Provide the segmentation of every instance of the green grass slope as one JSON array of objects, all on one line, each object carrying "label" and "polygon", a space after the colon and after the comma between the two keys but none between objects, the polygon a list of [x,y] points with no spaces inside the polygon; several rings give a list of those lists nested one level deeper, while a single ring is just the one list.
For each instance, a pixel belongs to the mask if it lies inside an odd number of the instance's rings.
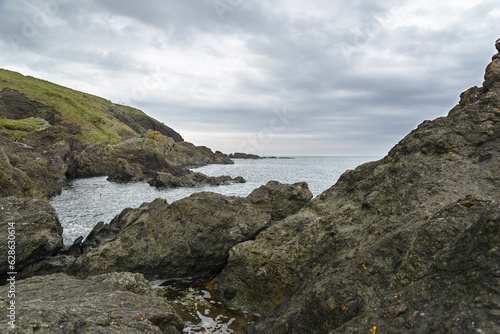
[{"label": "green grass slope", "polygon": [[[182,141],[182,137],[170,128],[148,116],[140,110],[132,107],[116,104],[103,98],[81,92],[43,80],[0,68],[0,117],[0,133],[10,139],[21,140],[30,129],[35,130],[44,122],[39,119],[48,121],[51,125],[55,125],[72,128],[76,138],[85,144],[92,144],[108,140],[113,144],[122,139],[145,135],[150,128],[165,135],[172,137],[177,141]],[[10,119],[17,119],[20,121],[14,121]]]}]

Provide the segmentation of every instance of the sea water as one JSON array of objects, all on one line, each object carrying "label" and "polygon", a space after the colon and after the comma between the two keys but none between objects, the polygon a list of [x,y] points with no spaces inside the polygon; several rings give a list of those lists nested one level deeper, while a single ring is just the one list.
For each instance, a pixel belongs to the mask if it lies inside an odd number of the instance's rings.
[{"label": "sea water", "polygon": [[63,228],[63,239],[65,245],[71,245],[75,239],[81,236],[86,237],[97,223],[101,221],[108,223],[118,214],[126,208],[135,208],[146,202],[150,202],[157,198],[165,198],[169,203],[187,197],[196,192],[209,191],[231,196],[246,196],[254,190],[272,180],[290,184],[303,181],[307,182],[314,196],[318,195],[333,185],[344,171],[354,168],[363,163],[379,159],[379,157],[293,157],[287,158],[251,160],[243,159],[234,159],[235,165],[210,165],[193,170],[212,176],[228,175],[232,177],[242,176],[247,182],[242,184],[236,184],[190,188],[163,189],[153,187],[144,182],[130,183],[120,183],[108,182],[106,177],[95,177],[70,180],[63,185],[61,194],[51,199],[51,203],[55,208]]}]

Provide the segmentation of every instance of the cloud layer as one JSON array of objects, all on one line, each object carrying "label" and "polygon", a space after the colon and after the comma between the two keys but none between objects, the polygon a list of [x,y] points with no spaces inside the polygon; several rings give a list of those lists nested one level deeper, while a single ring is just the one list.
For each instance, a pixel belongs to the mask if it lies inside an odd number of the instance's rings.
[{"label": "cloud layer", "polygon": [[107,98],[115,102],[136,106],[180,132],[186,140],[228,153],[240,150],[261,154],[310,155],[383,155],[406,134],[424,120],[444,115],[457,103],[460,92],[474,85],[481,85],[484,69],[495,51],[493,45],[498,36],[499,9],[496,1],[428,1],[383,0],[342,2],[327,0],[257,0],[253,1],[231,0],[164,1],[74,0],[0,0],[0,67],[34,76]]}]

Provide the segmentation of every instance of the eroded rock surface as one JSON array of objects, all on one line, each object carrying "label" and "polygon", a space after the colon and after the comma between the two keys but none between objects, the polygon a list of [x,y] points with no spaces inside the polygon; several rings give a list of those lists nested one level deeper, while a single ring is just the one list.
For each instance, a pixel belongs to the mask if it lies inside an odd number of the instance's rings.
[{"label": "eroded rock surface", "polygon": [[183,324],[181,319],[174,311],[164,298],[159,298],[141,274],[121,273],[112,273],[88,278],[84,280],[79,279],[60,273],[54,275],[35,277],[16,282],[16,295],[15,299],[16,313],[15,326],[13,329],[7,322],[11,320],[7,317],[10,299],[6,299],[9,286],[0,286],[0,312],[5,315],[0,319],[0,332],[5,333],[140,333],[157,333],[178,334],[182,332]]},{"label": "eroded rock surface", "polygon": [[[6,197],[0,199],[0,271],[2,280],[1,284],[5,283],[4,279],[7,272],[12,272],[19,271],[26,266],[47,257],[54,255],[63,247],[62,228],[53,207],[45,200],[41,199]],[[7,260],[9,247],[8,240],[14,240],[13,248],[15,252],[16,261],[14,270],[11,269]],[[13,234],[15,238],[9,239],[9,234]]]}]

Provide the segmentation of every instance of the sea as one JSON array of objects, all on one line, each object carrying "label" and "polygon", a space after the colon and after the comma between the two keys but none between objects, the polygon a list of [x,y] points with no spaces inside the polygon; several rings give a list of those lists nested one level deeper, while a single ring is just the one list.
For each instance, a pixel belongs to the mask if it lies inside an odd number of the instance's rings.
[{"label": "sea", "polygon": [[61,194],[52,198],[51,203],[56,210],[63,229],[63,239],[65,245],[71,245],[78,236],[86,237],[98,222],[108,223],[118,214],[126,208],[135,208],[146,202],[150,202],[157,198],[164,198],[169,203],[187,197],[196,192],[209,191],[231,196],[246,196],[254,190],[272,180],[290,184],[303,181],[307,182],[314,196],[318,195],[335,184],[342,173],[363,163],[380,159],[382,157],[352,156],[298,156],[256,160],[244,159],[234,159],[235,165],[209,165],[191,170],[211,176],[228,175],[232,177],[242,176],[247,183],[218,186],[210,186],[191,188],[164,189],[153,187],[144,182],[130,183],[118,183],[106,181],[107,177],[80,178],[67,181],[63,186]]}]

